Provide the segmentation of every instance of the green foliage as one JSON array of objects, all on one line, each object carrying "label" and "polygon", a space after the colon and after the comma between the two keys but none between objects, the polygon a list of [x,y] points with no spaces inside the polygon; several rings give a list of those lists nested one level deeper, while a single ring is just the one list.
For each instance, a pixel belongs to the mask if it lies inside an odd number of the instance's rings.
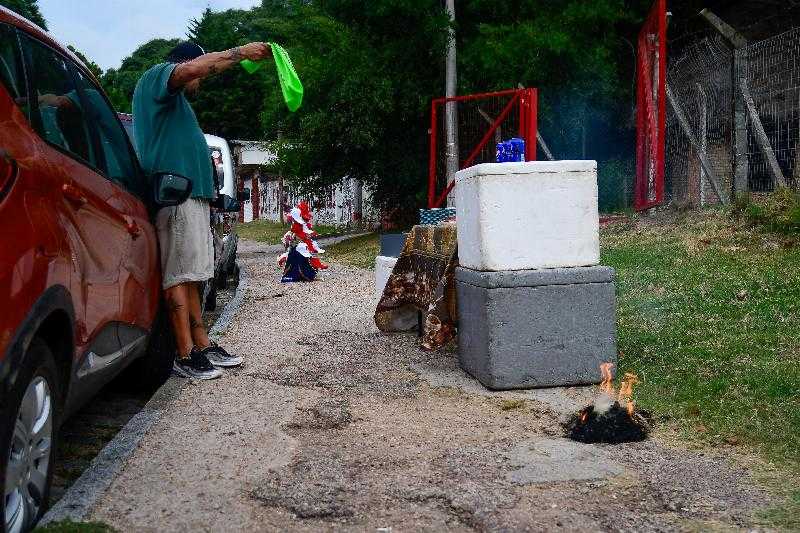
[{"label": "green foliage", "polygon": [[168,52],[178,43],[179,39],[154,39],[137,48],[132,54],[124,59],[119,69],[110,69],[101,77],[101,82],[115,108],[121,112],[130,112],[133,93],[138,80],[147,69],[158,63],[163,62]]},{"label": "green foliage", "polygon": [[[368,185],[376,202],[409,217],[425,202],[428,158],[430,100],[444,91],[444,56],[449,21],[439,0],[265,0],[251,10],[206,11],[190,25],[189,37],[211,52],[254,41],[276,41],[287,49],[306,88],[304,106],[290,114],[283,103],[274,68],[263,69],[251,76],[237,66],[205,81],[194,107],[203,130],[224,137],[271,141],[278,155],[276,169],[310,193],[350,175]],[[540,126],[557,158],[587,157],[600,160],[612,207],[627,201],[620,179],[631,179],[626,172],[632,158],[634,56],[631,43],[651,2],[647,0],[510,0],[465,0],[457,5],[459,93],[511,88],[519,84],[540,88]],[[160,60],[175,41],[154,40],[140,47],[116,70],[110,69],[101,80],[118,110],[129,111],[131,94],[143,70]],[[604,172],[603,160],[617,161]]]},{"label": "green foliage", "polygon": [[47,24],[39,9],[38,0],[0,0],[0,6],[6,7],[33,22],[43,29],[47,30]]},{"label": "green foliage", "polygon": [[68,45],[68,49],[74,53],[86,66],[93,74],[99,81],[102,78],[103,72],[101,68],[94,62],[88,59],[83,53],[79,51],[72,45]]},{"label": "green foliage", "polygon": [[[251,76],[238,66],[203,81],[202,89],[193,106],[203,131],[229,139],[252,139],[259,140],[267,138],[259,118],[263,108],[267,87],[261,75]],[[265,40],[272,32],[266,27],[271,21],[268,16],[268,8],[262,7],[251,11],[233,10],[215,13],[208,8],[199,20],[195,20],[190,26],[189,37],[209,52],[225,50],[248,42]]]},{"label": "green foliage", "polygon": [[115,530],[110,526],[101,522],[75,522],[68,519],[63,521],[52,522],[42,527],[39,527],[34,530],[35,533],[113,533]]},{"label": "green foliage", "polygon": [[608,213],[621,211],[630,206],[632,193],[631,187],[635,170],[632,158],[615,158],[603,162],[598,168],[598,189],[599,209],[601,213]]},{"label": "green foliage", "polygon": [[723,211],[688,215],[680,219],[604,229],[601,237],[602,263],[614,267],[617,274],[619,371],[636,373],[643,379],[635,394],[637,403],[659,416],[671,419],[686,436],[712,444],[736,443],[754,448],[767,458],[800,469],[800,314],[800,247],[785,245],[785,237],[755,228],[736,227]]},{"label": "green foliage", "polygon": [[627,2],[623,0],[519,0],[504,2],[489,0],[469,0],[459,5],[458,24],[460,90],[465,93],[499,90],[521,85],[539,88],[539,125],[556,158],[563,159],[583,157],[583,137],[586,136],[586,158],[600,159],[631,150],[630,140],[622,136],[631,134],[633,105],[632,82],[634,58],[630,44],[650,2]]},{"label": "green foliage", "polygon": [[306,88],[305,103],[296,114],[289,113],[283,103],[274,69],[263,69],[251,77],[236,67],[205,83],[196,107],[203,130],[226,136],[273,140],[279,155],[279,166],[285,175],[294,176],[295,184],[308,191],[340,181],[343,176],[358,178],[374,189],[376,198],[386,204],[406,204],[412,210],[422,201],[427,166],[427,115],[431,96],[441,91],[444,34],[447,23],[438,2],[431,0],[405,0],[401,2],[363,2],[348,0],[309,2],[289,0],[263,2],[261,6],[248,11],[205,12],[193,25],[189,35],[208,50],[219,50],[256,40],[278,42],[287,49]]},{"label": "green foliage", "polygon": [[784,233],[795,233],[800,232],[800,192],[786,187],[779,187],[774,191],[765,195],[754,196],[750,195],[740,195],[734,201],[732,207],[732,213],[736,218],[741,219],[753,225],[762,226],[769,230]]},{"label": "green foliage", "polygon": [[785,501],[781,504],[758,513],[760,519],[768,525],[787,531],[800,531],[800,490],[795,490],[785,497]]}]

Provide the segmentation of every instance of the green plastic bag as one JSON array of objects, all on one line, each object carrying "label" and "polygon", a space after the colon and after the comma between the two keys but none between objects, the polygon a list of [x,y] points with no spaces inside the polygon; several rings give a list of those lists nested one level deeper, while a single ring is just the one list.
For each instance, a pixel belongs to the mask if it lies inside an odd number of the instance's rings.
[{"label": "green plastic bag", "polygon": [[[291,60],[286,50],[276,43],[268,43],[271,47],[283,96],[288,109],[293,113],[301,106],[304,93],[304,88],[295,70]],[[248,73],[252,74],[257,71],[264,65],[265,61],[259,61],[255,62],[248,59],[240,61],[242,66]]]}]

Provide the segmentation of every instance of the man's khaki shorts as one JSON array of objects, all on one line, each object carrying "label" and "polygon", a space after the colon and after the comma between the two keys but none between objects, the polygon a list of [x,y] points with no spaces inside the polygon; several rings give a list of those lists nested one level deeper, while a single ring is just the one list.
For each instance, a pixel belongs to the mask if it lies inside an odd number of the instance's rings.
[{"label": "man's khaki shorts", "polygon": [[213,238],[210,225],[210,207],[208,201],[204,199],[191,198],[177,206],[163,208],[157,213],[156,222],[161,254],[162,278],[162,285],[165,290],[182,283],[206,281],[214,276],[214,255]]}]

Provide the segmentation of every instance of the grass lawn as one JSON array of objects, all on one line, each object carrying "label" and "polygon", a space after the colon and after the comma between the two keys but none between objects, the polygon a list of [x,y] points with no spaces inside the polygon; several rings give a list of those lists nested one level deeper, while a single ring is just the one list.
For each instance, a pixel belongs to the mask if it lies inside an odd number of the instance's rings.
[{"label": "grass lawn", "polygon": [[34,530],[34,533],[113,533],[115,530],[106,524],[99,522],[73,522],[68,519],[63,521],[53,522],[43,527],[39,527]]},{"label": "grass lawn", "polygon": [[743,444],[757,448],[766,458],[800,468],[800,247],[795,238],[735,226],[724,212],[705,212],[667,221],[643,222],[610,226],[602,231],[602,262],[617,269],[620,370],[636,372],[642,379],[636,394],[640,406],[678,422],[687,434],[714,443]]},{"label": "grass lawn", "polygon": [[[282,236],[289,230],[289,226],[276,222],[261,220],[256,220],[246,223],[241,223],[236,226],[236,232],[242,238],[250,240],[272,244],[280,244]],[[340,229],[334,226],[318,225],[313,228],[317,231],[320,237],[340,233]]]},{"label": "grass lawn", "polygon": [[374,269],[375,263],[375,259],[379,252],[380,247],[378,234],[372,233],[344,241],[326,248],[326,253],[324,259],[327,261],[337,262],[367,269]]}]

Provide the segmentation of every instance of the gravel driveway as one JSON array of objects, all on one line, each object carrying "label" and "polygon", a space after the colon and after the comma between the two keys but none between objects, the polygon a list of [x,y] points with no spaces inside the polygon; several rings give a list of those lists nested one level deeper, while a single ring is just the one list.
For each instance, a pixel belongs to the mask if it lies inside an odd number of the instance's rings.
[{"label": "gravel driveway", "polygon": [[770,504],[770,496],[759,488],[732,448],[691,451],[668,443],[670,437],[656,430],[655,438],[643,443],[612,446],[579,445],[562,438],[561,419],[592,397],[593,389],[489,393],[457,368],[454,350],[429,355],[417,349],[415,336],[379,334],[371,319],[374,304],[372,272],[335,265],[321,283],[281,285],[275,263],[275,249],[243,242],[239,260],[250,276],[243,304],[220,342],[246,357],[246,364],[213,382],[190,383],[147,435],[93,512],[92,519],[104,521],[123,531],[357,531],[480,530],[657,531],[750,528],[754,511]]}]

